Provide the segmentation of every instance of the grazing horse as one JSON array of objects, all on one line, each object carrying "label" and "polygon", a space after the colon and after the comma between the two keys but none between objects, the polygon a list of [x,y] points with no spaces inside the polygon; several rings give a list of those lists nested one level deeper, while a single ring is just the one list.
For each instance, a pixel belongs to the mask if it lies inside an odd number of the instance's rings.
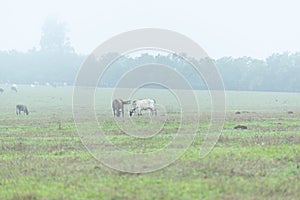
[{"label": "grazing horse", "polygon": [[120,117],[120,113],[122,113],[122,117],[124,117],[124,105],[126,104],[130,104],[131,100],[129,100],[125,101],[121,99],[114,99],[112,103],[112,107],[114,115],[114,117]]},{"label": "grazing horse", "polygon": [[29,113],[27,107],[28,106],[22,105],[18,104],[20,105],[16,105],[16,114],[19,115],[22,113],[20,112],[24,112],[24,114],[28,115]]},{"label": "grazing horse", "polygon": [[3,93],[4,91],[4,89],[2,88],[0,88],[0,93]]},{"label": "grazing horse", "polygon": [[130,117],[131,116],[136,112],[137,109],[138,115],[139,116],[143,115],[142,114],[141,111],[144,110],[151,110],[151,114],[153,114],[153,112],[156,116],[157,115],[156,106],[156,101],[153,99],[141,99],[137,100],[134,100],[132,103],[132,108],[129,113]]},{"label": "grazing horse", "polygon": [[17,87],[16,86],[12,86],[11,89],[12,91],[17,92]]}]

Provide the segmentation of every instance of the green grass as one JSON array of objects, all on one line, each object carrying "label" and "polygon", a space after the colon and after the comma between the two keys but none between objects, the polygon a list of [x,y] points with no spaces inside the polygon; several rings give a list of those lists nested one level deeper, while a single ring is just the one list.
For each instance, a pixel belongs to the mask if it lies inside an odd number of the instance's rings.
[{"label": "green grass", "polygon": [[[204,136],[209,126],[209,112],[210,104],[208,92],[202,91],[196,91],[200,103],[200,120],[199,127],[195,130],[193,125],[197,119],[195,113],[188,113],[187,120],[183,127],[185,131],[196,131],[197,134],[192,144],[180,158],[165,168],[154,172],[143,174],[133,174],[117,171],[106,166],[89,154],[79,137],[73,120],[72,109],[72,87],[53,88],[40,86],[33,88],[26,86],[20,86],[18,94],[6,90],[0,97],[1,102],[0,135],[0,199],[297,199],[300,195],[300,94],[293,93],[231,92],[226,92],[227,104],[227,113],[223,131],[214,149],[204,158],[200,159],[199,155]],[[169,94],[159,90],[148,90],[140,92],[137,96],[154,96],[160,104],[168,106],[168,117],[165,124],[161,129],[159,122],[166,119],[159,114],[152,124],[147,123],[147,116],[133,118],[134,128],[129,123],[130,118],[126,115],[124,122],[120,118],[117,125],[113,119],[110,106],[111,90],[103,89],[96,97],[96,111],[98,124],[91,121],[83,114],[80,120],[80,125],[85,133],[89,134],[100,128],[106,132],[106,138],[114,144],[133,152],[141,153],[155,151],[162,148],[171,141],[176,135],[179,125],[180,116],[177,111],[176,101],[167,101]],[[130,137],[119,126],[127,130],[136,128],[136,133],[143,133],[149,130],[161,130],[158,134],[146,139]],[[27,104],[30,112],[29,116],[16,116],[14,108],[17,103]],[[248,126],[248,130],[234,130],[233,127],[240,124]],[[290,109],[295,114],[286,114]],[[240,116],[234,113],[241,110]]]}]

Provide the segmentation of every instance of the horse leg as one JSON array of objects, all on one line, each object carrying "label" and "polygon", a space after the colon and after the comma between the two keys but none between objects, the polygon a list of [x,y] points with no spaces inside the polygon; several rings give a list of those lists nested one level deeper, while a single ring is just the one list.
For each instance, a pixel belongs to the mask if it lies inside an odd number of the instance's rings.
[{"label": "horse leg", "polygon": [[142,116],[141,109],[139,107],[138,112],[138,116]]}]

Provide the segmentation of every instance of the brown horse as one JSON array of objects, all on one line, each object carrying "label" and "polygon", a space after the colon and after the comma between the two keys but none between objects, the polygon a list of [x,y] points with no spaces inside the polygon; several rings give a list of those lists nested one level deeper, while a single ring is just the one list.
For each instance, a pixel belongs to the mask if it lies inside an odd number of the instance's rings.
[{"label": "brown horse", "polygon": [[123,101],[125,100],[119,99],[114,99],[112,103],[112,107],[114,115],[114,117],[120,117],[121,112],[122,113],[122,117],[124,117],[124,104],[130,104],[131,102],[131,100]]}]

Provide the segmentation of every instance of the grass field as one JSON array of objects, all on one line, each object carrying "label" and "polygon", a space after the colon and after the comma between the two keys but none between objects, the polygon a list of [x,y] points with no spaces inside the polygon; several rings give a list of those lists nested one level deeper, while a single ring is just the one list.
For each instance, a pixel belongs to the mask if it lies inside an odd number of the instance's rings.
[{"label": "grass field", "polygon": [[[19,86],[19,92],[15,93],[9,90],[4,86],[0,86],[7,90],[0,95],[0,109],[1,113],[0,124],[0,199],[299,199],[300,192],[300,93],[245,92],[226,92],[226,108],[227,112],[223,131],[214,149],[203,159],[198,158],[204,134],[209,126],[210,97],[208,92],[202,91],[195,92],[199,99],[200,115],[199,127],[195,130],[190,125],[195,124],[198,119],[194,113],[190,112],[184,130],[198,132],[192,144],[180,158],[165,168],[154,172],[133,174],[114,170],[102,164],[87,151],[78,135],[73,119],[72,108],[72,87],[61,87],[55,88],[43,86],[32,88],[28,86]],[[168,119],[159,111],[156,122],[166,120],[161,132],[147,141],[139,139],[134,140],[119,129],[112,117],[112,112],[110,107],[111,89],[103,89],[96,93],[96,113],[99,124],[90,123],[82,114],[82,119],[87,135],[99,126],[108,133],[108,138],[116,145],[120,145],[128,150],[141,153],[158,150],[162,148],[174,138],[178,129],[180,116],[176,101],[167,101],[169,93],[158,90],[149,89],[137,94],[137,97],[154,95],[158,102],[166,108],[168,114]],[[141,130],[154,129],[160,130],[160,122],[150,127],[144,123],[147,116],[139,118],[135,116],[134,121]],[[15,105],[20,103],[27,104],[30,114],[27,116],[16,116],[15,111]],[[232,129],[237,125],[246,125],[248,130],[238,130]],[[125,126],[129,117],[119,122]],[[238,110],[242,114],[234,114]],[[294,111],[288,115],[287,111]]]}]

